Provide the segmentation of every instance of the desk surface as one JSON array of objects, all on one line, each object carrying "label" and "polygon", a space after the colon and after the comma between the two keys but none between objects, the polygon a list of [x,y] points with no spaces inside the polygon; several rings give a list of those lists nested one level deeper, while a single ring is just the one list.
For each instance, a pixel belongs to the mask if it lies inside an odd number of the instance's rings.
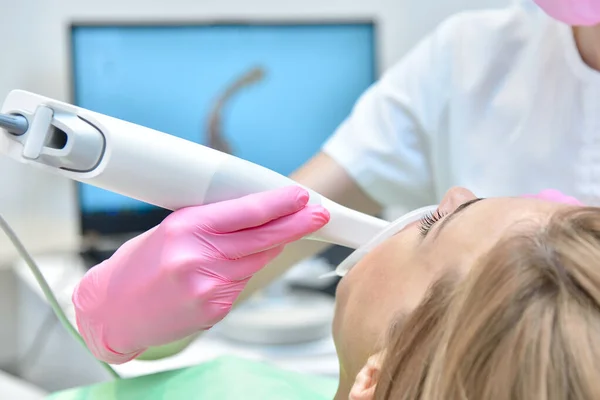
[{"label": "desk surface", "polygon": [[[152,361],[141,361],[135,360],[123,365],[114,366],[115,370],[123,377],[131,377],[195,365],[223,355],[233,355],[259,361],[266,361],[282,368],[300,372],[337,377],[338,371],[338,362],[331,336],[319,341],[305,344],[282,346],[268,346],[248,345],[227,340],[220,336],[218,326],[206,333],[177,355],[160,360]],[[72,255],[34,256],[42,273],[48,282],[71,323],[75,325],[75,314],[71,299],[74,288],[86,271],[83,263],[79,256]],[[24,262],[17,262],[13,267],[17,275],[36,293],[43,299],[43,294],[32,274]]]}]

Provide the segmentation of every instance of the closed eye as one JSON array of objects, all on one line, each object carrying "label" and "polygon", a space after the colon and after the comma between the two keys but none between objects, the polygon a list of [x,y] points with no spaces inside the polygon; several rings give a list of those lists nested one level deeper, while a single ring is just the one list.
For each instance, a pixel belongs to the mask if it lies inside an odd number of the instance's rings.
[{"label": "closed eye", "polygon": [[439,210],[432,212],[421,218],[419,226],[420,232],[423,237],[426,237],[429,232],[433,226],[445,216],[445,214],[442,214]]}]

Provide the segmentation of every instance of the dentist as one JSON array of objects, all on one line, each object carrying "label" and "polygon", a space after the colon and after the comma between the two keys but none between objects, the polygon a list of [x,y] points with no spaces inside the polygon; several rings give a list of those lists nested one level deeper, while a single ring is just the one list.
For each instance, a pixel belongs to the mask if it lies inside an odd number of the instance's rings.
[{"label": "dentist", "polygon": [[[411,209],[437,202],[450,186],[467,186],[481,197],[522,195],[552,187],[591,205],[600,205],[600,0],[518,0],[505,9],[467,12],[450,17],[395,65],[359,99],[354,109],[318,154],[291,177],[340,204],[371,214],[391,205]],[[120,363],[133,359],[152,346],[163,345],[210,328],[227,314],[235,301],[241,301],[286,271],[292,264],[323,249],[325,244],[305,241],[285,245],[323,226],[329,218],[325,209],[306,206],[305,194],[299,189],[289,188],[228,202],[177,211],[156,228],[125,244],[113,257],[89,271],[73,295],[79,329],[94,355],[107,362]]]}]

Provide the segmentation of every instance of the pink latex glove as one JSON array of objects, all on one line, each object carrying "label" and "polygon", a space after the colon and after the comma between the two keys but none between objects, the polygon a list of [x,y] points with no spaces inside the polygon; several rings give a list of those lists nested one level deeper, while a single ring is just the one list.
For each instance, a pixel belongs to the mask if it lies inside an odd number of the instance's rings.
[{"label": "pink latex glove", "polygon": [[309,195],[305,190],[295,187],[288,187],[224,202],[178,210],[165,219],[159,226],[125,243],[111,258],[89,270],[74,292],[73,297],[78,328],[92,353],[99,359],[112,364],[119,364],[134,359],[150,347],[165,345],[211,327],[227,315],[239,294],[253,275],[281,253],[285,244],[299,239],[323,227],[329,220],[329,213],[321,206],[307,205]]},{"label": "pink latex glove", "polygon": [[583,206],[584,204],[575,198],[570,196],[568,196],[557,190],[551,189],[547,189],[542,191],[536,195],[527,195],[521,196],[527,198],[531,198],[566,204]]}]

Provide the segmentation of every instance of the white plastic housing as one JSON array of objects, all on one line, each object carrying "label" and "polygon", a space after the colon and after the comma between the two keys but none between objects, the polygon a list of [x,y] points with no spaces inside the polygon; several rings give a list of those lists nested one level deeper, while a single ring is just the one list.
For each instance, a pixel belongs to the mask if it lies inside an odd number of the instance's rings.
[{"label": "white plastic housing", "polygon": [[[114,192],[170,210],[227,200],[258,192],[295,184],[292,180],[273,171],[255,164],[184,139],[24,91],[16,90],[8,95],[2,107],[2,113],[11,113],[26,116],[30,124],[30,128],[23,136],[14,136],[0,128],[0,152],[17,160],[65,177]],[[321,204],[331,212],[331,222],[309,238],[353,248],[357,248],[366,243],[388,225],[387,221],[372,217],[344,207],[327,199],[313,191],[309,190],[311,204]],[[54,119],[52,124],[68,135],[66,145],[60,149],[47,147],[39,149],[40,136],[49,133],[39,131],[39,124],[31,124],[36,120],[36,114],[41,121],[49,109],[53,110]],[[100,153],[100,158],[93,168],[89,169],[89,162]],[[77,162],[82,163],[82,168],[78,169]],[[83,166],[86,156],[88,165]],[[37,131],[31,129],[32,125],[36,126]]]}]

